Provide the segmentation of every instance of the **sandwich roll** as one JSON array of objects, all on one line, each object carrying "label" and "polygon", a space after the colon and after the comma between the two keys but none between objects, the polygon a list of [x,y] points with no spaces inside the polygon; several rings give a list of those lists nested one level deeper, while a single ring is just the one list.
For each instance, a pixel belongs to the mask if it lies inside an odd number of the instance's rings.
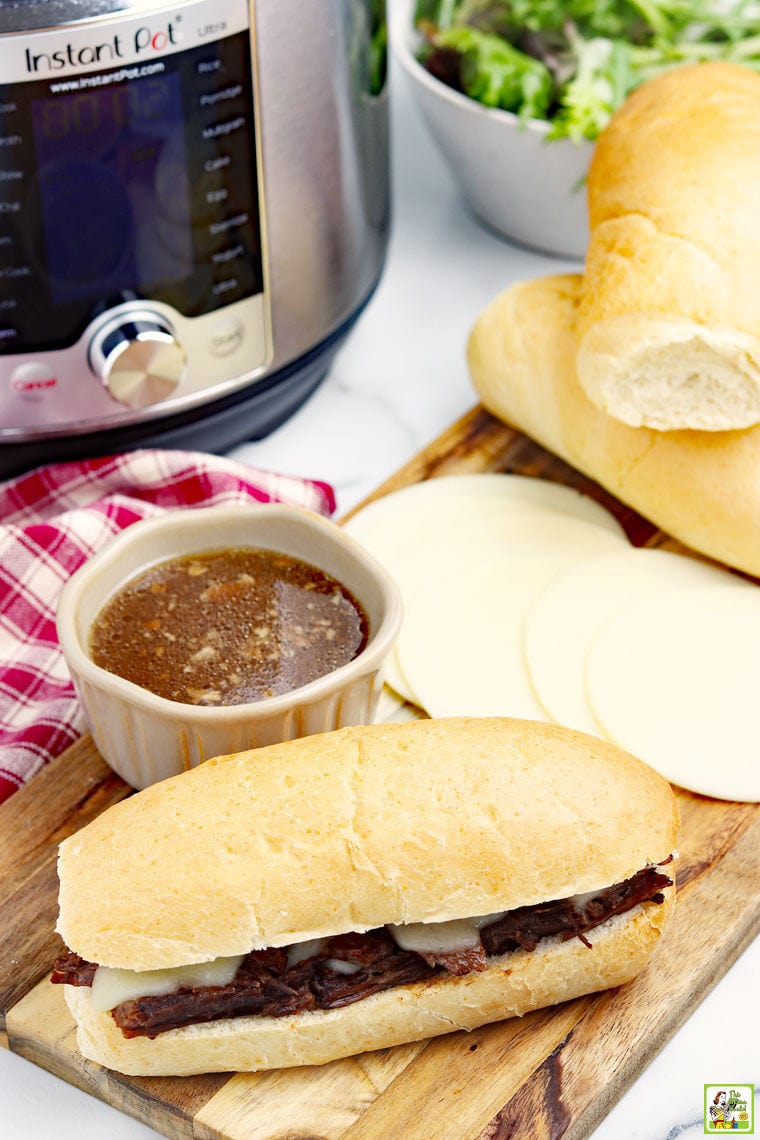
[{"label": "sandwich roll", "polygon": [[664,431],[631,427],[598,409],[580,385],[573,360],[584,281],[579,275],[561,275],[514,284],[494,299],[476,321],[468,342],[468,363],[473,384],[487,409],[599,483],[663,530],[694,550],[756,577],[760,574],[760,426],[738,431]]},{"label": "sandwich roll", "polygon": [[78,1044],[85,1057],[127,1074],[168,1075],[320,1064],[352,1054],[477,1026],[629,981],[646,963],[672,911],[678,812],[670,785],[644,764],[607,742],[555,726],[517,720],[460,718],[351,728],[217,759],[154,786],[115,806],[60,846],[60,931],[70,951],[53,970],[78,1025]]},{"label": "sandwich roll", "polygon": [[628,97],[597,142],[588,177],[590,239],[578,315],[577,376],[586,394],[601,410],[632,427],[716,431],[743,428],[760,422],[760,81],[756,72],[735,63],[711,62],[674,69],[644,84]]}]

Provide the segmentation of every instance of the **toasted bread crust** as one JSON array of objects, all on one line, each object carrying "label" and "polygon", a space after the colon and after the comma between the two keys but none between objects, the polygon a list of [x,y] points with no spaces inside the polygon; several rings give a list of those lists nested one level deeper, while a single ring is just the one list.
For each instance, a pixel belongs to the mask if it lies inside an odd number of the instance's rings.
[{"label": "toasted bread crust", "polygon": [[606,887],[666,858],[674,848],[679,816],[671,788],[659,775],[610,743],[556,726],[506,719],[461,718],[351,728],[215,760],[152,787],[115,806],[60,846],[60,932],[70,949],[99,964],[139,970],[172,966],[389,923],[432,921],[492,913]]},{"label": "toasted bread crust", "polygon": [[594,480],[673,537],[702,554],[755,576],[760,574],[760,427],[724,432],[690,431],[665,432],[628,426],[597,408],[580,386],[575,369],[577,318],[583,279],[578,275],[557,275],[515,284],[494,299],[479,317],[468,340],[468,360],[472,380],[486,408]]},{"label": "toasted bread crust", "polygon": [[760,421],[760,230],[757,224],[757,204],[760,199],[760,74],[734,63],[711,62],[673,69],[637,88],[613,117],[596,145],[588,179],[590,237],[578,318],[578,382],[597,406],[628,424],[665,430],[690,429],[717,431],[747,427]]}]

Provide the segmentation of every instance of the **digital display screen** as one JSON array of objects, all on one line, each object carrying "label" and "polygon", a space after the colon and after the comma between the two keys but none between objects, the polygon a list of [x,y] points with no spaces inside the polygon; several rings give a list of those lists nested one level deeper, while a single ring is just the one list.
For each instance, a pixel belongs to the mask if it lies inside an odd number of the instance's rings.
[{"label": "digital display screen", "polygon": [[142,299],[167,306],[188,319],[201,316],[264,292],[263,260],[250,37],[247,30],[148,62],[139,69],[119,68],[0,87],[0,310],[7,336],[0,339],[0,355],[67,348],[77,343],[91,322],[105,310],[127,300]]},{"label": "digital display screen", "polygon": [[126,83],[79,89],[32,101],[31,110],[49,285],[54,304],[86,298],[105,298],[112,292],[144,288],[192,276],[194,260],[181,86],[178,72],[153,75]]}]

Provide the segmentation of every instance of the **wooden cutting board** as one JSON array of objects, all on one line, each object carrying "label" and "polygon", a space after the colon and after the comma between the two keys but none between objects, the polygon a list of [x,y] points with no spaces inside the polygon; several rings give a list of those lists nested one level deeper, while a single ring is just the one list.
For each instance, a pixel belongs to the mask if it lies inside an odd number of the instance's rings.
[{"label": "wooden cutting board", "polygon": [[[76,1050],[73,1025],[58,988],[45,978],[62,944],[53,931],[56,912],[56,848],[59,841],[131,791],[104,763],[90,739],[84,737],[0,808],[0,1023],[7,1047],[169,1136],[207,1140],[432,1140],[544,1140],[587,1136],[743,950],[760,927],[760,806],[710,800],[678,791],[684,829],[679,843],[678,900],[675,916],[647,969],[628,986],[482,1029],[348,1059],[323,1067],[250,1075],[216,1075],[194,1078],[126,1078],[81,1059]],[[634,543],[681,548],[594,484],[476,407],[379,489],[373,498],[417,480],[459,472],[515,471],[578,486],[613,509]],[[402,719],[416,715],[385,694],[379,718]]]}]

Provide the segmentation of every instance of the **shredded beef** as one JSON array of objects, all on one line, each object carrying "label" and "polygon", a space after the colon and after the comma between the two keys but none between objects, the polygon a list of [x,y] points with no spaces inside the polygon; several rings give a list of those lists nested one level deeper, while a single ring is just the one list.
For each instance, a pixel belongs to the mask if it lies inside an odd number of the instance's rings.
[{"label": "shredded beef", "polygon": [[[331,1009],[350,1004],[375,992],[429,977],[434,972],[415,953],[401,951],[387,932],[383,929],[362,935],[348,934],[328,939],[320,953],[287,968],[287,950],[254,951],[247,955],[232,983],[219,987],[184,987],[168,995],[150,996],[123,1002],[111,1012],[126,1038],[141,1035],[152,1037],[182,1025],[232,1017],[256,1015],[280,1017],[310,1009]],[[345,974],[330,967],[329,962],[336,960],[358,967],[355,972]]]},{"label": "shredded beef", "polygon": [[[322,955],[316,959],[310,984],[316,998],[318,1008],[327,1009],[343,1007],[370,995],[395,986],[423,980],[435,972],[414,952],[401,950],[386,930],[376,930],[363,935],[338,936],[328,940]],[[365,957],[358,972],[344,974],[331,969],[328,963],[335,959],[359,965],[361,954],[346,954],[345,939],[366,942],[371,946],[371,956]]]},{"label": "shredded beef", "polygon": [[98,964],[86,961],[76,954],[70,953],[59,958],[55,963],[51,977],[51,981],[55,983],[68,984],[74,986],[91,986]]},{"label": "shredded beef", "polygon": [[171,994],[144,997],[123,1002],[111,1012],[125,1037],[146,1036],[153,1038],[162,1032],[188,1024],[240,1016],[263,1015],[283,1016],[315,1007],[314,997],[307,985],[292,988],[284,977],[278,978],[268,970],[250,962],[252,955],[248,955],[232,983],[218,987],[183,987]]},{"label": "shredded beef", "polygon": [[[287,947],[249,952],[232,982],[224,986],[182,987],[174,993],[125,1001],[110,1011],[126,1037],[143,1036],[153,1038],[170,1029],[217,1019],[256,1015],[279,1017],[314,1009],[335,1009],[396,986],[486,969],[487,958],[520,949],[531,951],[546,937],[559,935],[564,939],[578,937],[590,948],[586,933],[615,915],[621,914],[642,902],[663,903],[662,889],[672,884],[669,877],[651,866],[624,881],[587,898],[581,908],[571,898],[517,909],[481,928],[481,946],[450,954],[421,954],[400,949],[385,927],[362,934],[348,933],[325,939],[319,952],[289,967]],[[57,961],[50,981],[90,986],[97,966],[71,953]]]},{"label": "shredded beef", "polygon": [[420,957],[430,966],[440,965],[449,973],[456,976],[460,976],[473,971],[480,972],[486,969],[488,964],[485,949],[482,943],[477,946],[460,951],[449,953],[420,953]]},{"label": "shredded beef", "polygon": [[361,934],[350,932],[329,938],[329,946],[321,956],[329,959],[344,961],[350,964],[365,967],[373,967],[387,959],[389,955],[398,951],[397,945],[384,928]]},{"label": "shredded beef", "polygon": [[565,940],[577,936],[587,945],[586,932],[615,915],[623,913],[644,901],[663,902],[663,897],[659,892],[672,882],[669,877],[653,868],[646,868],[627,880],[604,890],[586,902],[582,909],[578,909],[571,898],[515,909],[481,930],[481,940],[488,955],[499,955],[519,948],[532,952],[543,938],[560,934]]}]

